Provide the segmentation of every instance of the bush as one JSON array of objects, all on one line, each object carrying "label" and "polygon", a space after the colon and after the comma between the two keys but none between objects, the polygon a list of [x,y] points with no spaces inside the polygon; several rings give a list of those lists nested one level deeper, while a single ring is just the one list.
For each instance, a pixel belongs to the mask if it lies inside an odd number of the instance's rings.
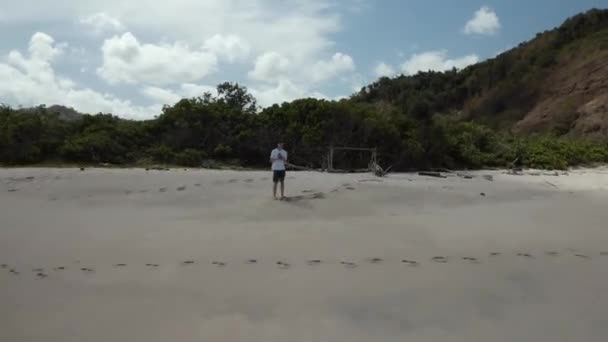
[{"label": "bush", "polygon": [[175,163],[178,165],[192,167],[199,167],[202,165],[202,161],[205,156],[203,152],[197,150],[191,149],[187,149],[175,155]]},{"label": "bush", "polygon": [[231,156],[233,152],[231,147],[223,144],[219,144],[214,150],[213,153],[214,157],[221,159],[225,159],[230,157]]},{"label": "bush", "polygon": [[148,149],[147,153],[155,162],[160,163],[168,164],[173,162],[175,158],[175,155],[171,148],[163,144],[164,145],[157,145]]},{"label": "bush", "polygon": [[570,166],[585,164],[603,163],[608,162],[608,145],[586,140],[558,139],[552,136],[537,137],[529,138],[520,142],[519,153],[524,165],[532,168],[553,169],[565,169]]}]

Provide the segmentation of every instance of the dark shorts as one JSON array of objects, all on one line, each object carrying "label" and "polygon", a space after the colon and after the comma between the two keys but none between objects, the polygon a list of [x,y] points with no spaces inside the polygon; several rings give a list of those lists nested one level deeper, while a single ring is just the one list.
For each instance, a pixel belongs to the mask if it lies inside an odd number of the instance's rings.
[{"label": "dark shorts", "polygon": [[279,171],[275,170],[274,172],[273,170],[273,182],[275,183],[280,182],[284,182],[286,174],[286,172],[285,170],[281,170]]}]

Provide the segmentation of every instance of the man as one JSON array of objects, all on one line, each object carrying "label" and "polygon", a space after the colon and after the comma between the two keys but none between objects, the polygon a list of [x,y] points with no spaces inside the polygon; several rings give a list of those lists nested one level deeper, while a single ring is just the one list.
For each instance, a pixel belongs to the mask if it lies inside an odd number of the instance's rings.
[{"label": "man", "polygon": [[287,151],[283,150],[283,143],[278,143],[276,148],[271,152],[270,157],[270,161],[272,165],[273,177],[273,195],[275,200],[277,200],[277,186],[280,182],[281,200],[285,199],[284,192],[284,182],[286,174],[286,166],[288,155]]}]

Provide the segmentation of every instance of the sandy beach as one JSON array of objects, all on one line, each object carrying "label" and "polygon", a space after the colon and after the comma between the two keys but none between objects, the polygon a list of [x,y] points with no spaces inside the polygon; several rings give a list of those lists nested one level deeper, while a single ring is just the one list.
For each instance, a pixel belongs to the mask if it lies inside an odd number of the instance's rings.
[{"label": "sandy beach", "polygon": [[423,177],[416,174],[393,174],[381,179],[368,174],[288,173],[287,192],[291,201],[272,200],[270,172],[193,170],[148,171],[141,169],[72,169],[29,168],[0,170],[0,341],[92,341],[506,341],[607,341],[608,329],[608,169],[582,169],[556,174],[538,171],[515,177],[502,171],[471,171],[472,179],[451,175],[446,178]]}]

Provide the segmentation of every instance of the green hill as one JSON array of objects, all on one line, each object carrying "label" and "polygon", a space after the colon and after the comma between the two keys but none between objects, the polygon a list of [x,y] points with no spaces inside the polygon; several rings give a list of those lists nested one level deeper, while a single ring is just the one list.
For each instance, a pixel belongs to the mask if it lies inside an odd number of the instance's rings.
[{"label": "green hill", "polygon": [[608,11],[596,9],[569,19],[558,28],[538,34],[535,38],[493,58],[460,71],[419,73],[413,76],[400,76],[392,79],[383,78],[364,88],[353,97],[353,101],[376,104],[383,108],[389,105],[420,119],[437,113],[454,115],[463,120],[470,120],[517,134],[548,133],[563,135],[608,136],[608,38]]}]

